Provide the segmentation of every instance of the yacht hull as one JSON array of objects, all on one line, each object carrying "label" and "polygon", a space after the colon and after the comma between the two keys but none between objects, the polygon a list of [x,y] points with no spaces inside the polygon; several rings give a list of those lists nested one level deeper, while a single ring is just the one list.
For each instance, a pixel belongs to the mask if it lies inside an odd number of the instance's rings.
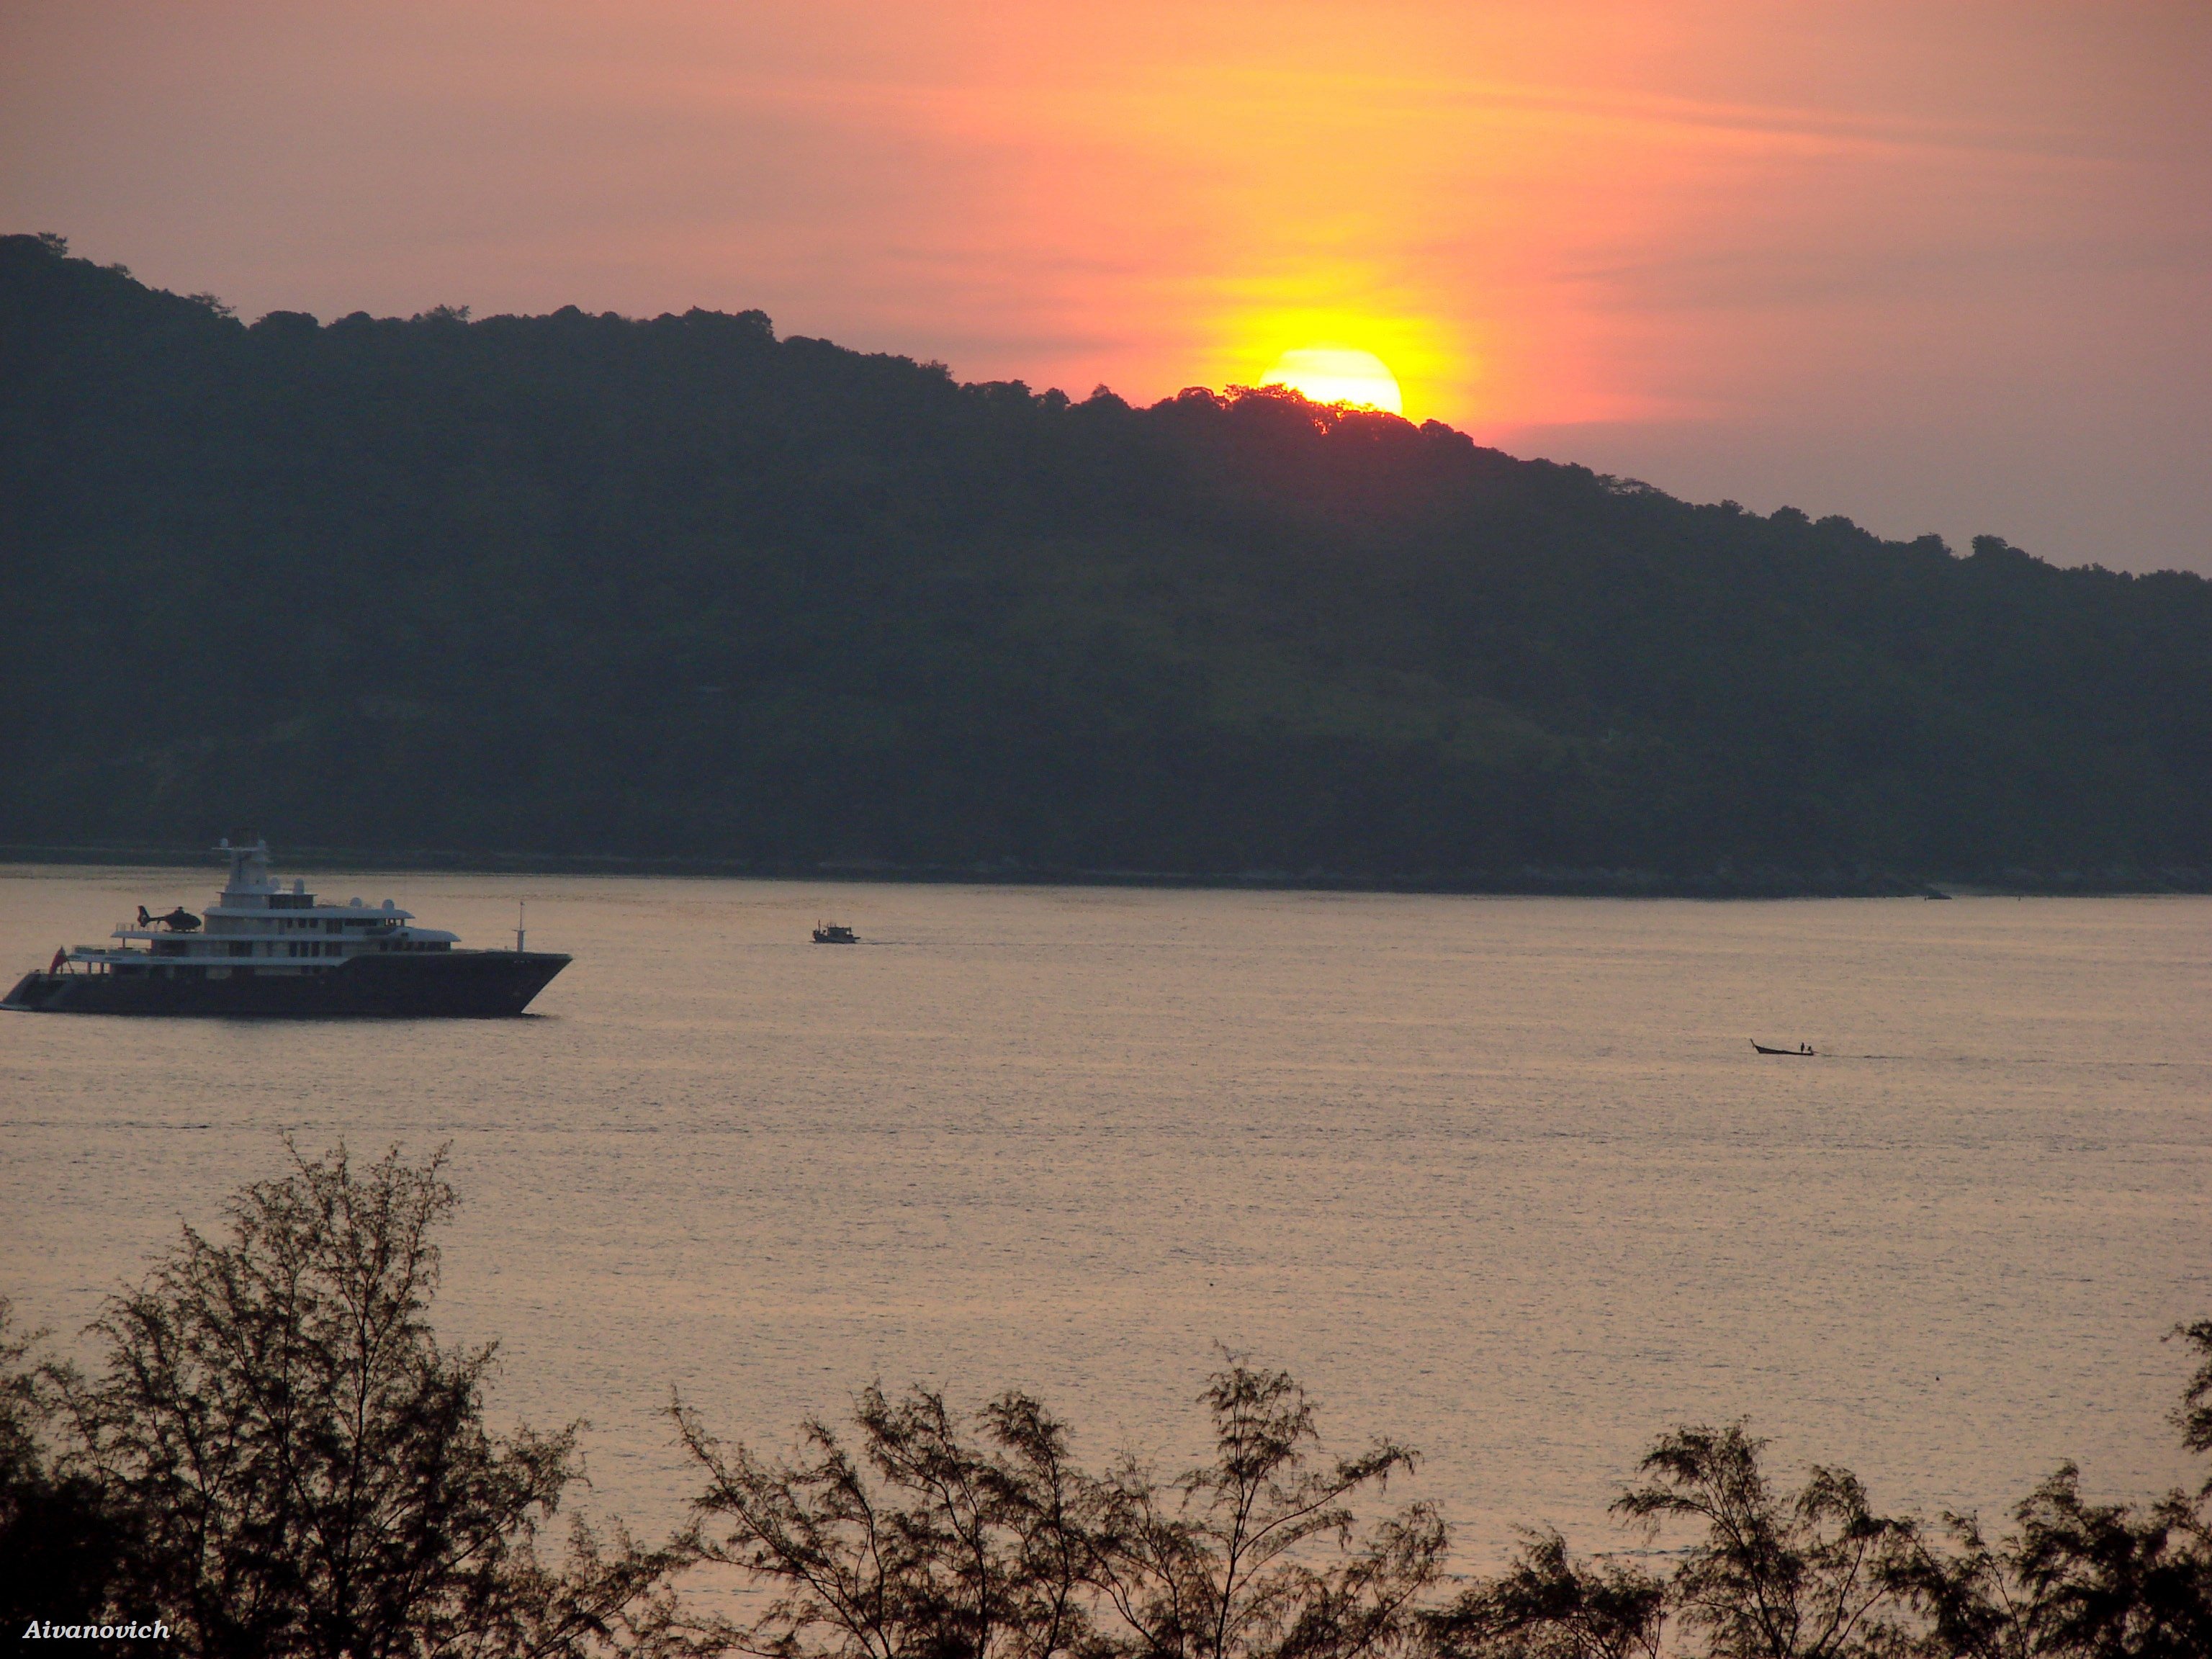
[{"label": "yacht hull", "polygon": [[34,972],[26,975],[0,1002],[0,1007],[18,1011],[125,1015],[328,1018],[492,1018],[518,1015],[572,959],[566,954],[488,950],[362,955],[318,972],[303,973],[246,967],[149,966],[143,972]]}]

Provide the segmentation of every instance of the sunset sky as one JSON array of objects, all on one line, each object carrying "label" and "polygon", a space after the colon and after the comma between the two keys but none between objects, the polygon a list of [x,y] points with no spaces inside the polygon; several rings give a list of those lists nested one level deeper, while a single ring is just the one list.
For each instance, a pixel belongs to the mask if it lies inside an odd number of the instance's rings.
[{"label": "sunset sky", "polygon": [[1410,417],[1444,419],[1501,447],[1644,477],[1680,495],[1848,514],[1888,535],[1999,533],[2060,562],[2212,568],[2212,3],[1829,3],[1436,0],[862,3],[858,0],[402,4],[17,0],[0,9],[0,229],[52,231],[162,287],[218,293],[249,318],[274,308],[407,314],[442,302],[495,311],[766,309],[780,330],[947,362],[958,375],[1155,398],[1188,385],[1257,381],[1285,350],[1326,346],[1376,353],[1397,375]]}]

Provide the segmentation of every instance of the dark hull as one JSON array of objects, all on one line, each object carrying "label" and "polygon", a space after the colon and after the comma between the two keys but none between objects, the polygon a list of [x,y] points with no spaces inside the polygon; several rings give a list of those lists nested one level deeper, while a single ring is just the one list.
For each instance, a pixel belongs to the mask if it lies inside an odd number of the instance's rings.
[{"label": "dark hull", "polygon": [[255,973],[240,965],[222,979],[179,968],[173,976],[75,972],[27,974],[0,1003],[0,1007],[33,1012],[173,1016],[484,1018],[517,1015],[571,961],[565,954],[487,951],[359,956],[319,974]]}]

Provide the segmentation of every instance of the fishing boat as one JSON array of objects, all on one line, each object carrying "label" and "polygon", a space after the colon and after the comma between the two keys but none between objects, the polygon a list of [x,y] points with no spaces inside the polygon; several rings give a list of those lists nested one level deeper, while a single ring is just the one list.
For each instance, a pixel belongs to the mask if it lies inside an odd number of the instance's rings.
[{"label": "fishing boat", "polygon": [[812,942],[818,945],[848,945],[859,942],[854,931],[848,926],[832,923],[820,923],[815,927],[812,933]]},{"label": "fishing boat", "polygon": [[1787,1048],[1770,1047],[1759,1043],[1756,1040],[1752,1040],[1751,1044],[1758,1054],[1765,1055],[1775,1055],[1792,1057],[1815,1057],[1815,1051],[1802,1042],[1796,1048]]},{"label": "fishing boat", "polygon": [[137,919],[117,926],[109,945],[60,949],[47,969],[27,973],[0,1001],[0,1008],[29,1012],[152,1015],[486,1017],[519,1014],[573,958],[565,954],[528,951],[519,925],[514,949],[462,949],[453,933],[421,927],[389,897],[373,908],[357,896],[343,904],[323,902],[295,878],[287,890],[270,876],[268,846],[258,837],[249,843],[226,839],[215,848],[229,860],[227,883],[203,918],[179,908],[157,915],[140,905]]}]

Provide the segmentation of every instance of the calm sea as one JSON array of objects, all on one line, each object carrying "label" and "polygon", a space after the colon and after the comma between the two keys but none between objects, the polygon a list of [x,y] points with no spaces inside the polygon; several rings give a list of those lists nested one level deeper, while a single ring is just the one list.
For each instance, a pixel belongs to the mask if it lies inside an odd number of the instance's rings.
[{"label": "calm sea", "polygon": [[[1786,1465],[1814,1457],[1853,1466],[1889,1505],[2002,1507],[2068,1455],[2100,1492],[2148,1492],[2187,1473],[2166,1418],[2186,1367],[2164,1332],[2212,1309],[2212,902],[2182,899],[1697,903],[361,874],[313,881],[496,944],[526,898],[531,944],[577,957],[521,1021],[300,1024],[0,1016],[0,1288],[67,1334],[186,1222],[213,1224],[227,1190],[280,1169],[286,1129],[308,1148],[449,1146],[465,1209],[448,1236],[441,1331],[503,1344],[496,1410],[538,1422],[585,1415],[598,1503],[650,1525],[673,1517],[685,1483],[658,1412],[678,1389],[727,1434],[774,1445],[868,1380],[927,1379],[969,1398],[1019,1383],[1060,1407],[1090,1454],[1190,1448],[1195,1395],[1221,1345],[1292,1370],[1313,1389],[1335,1438],[1393,1433],[1426,1453],[1413,1491],[1443,1501],[1479,1559],[1518,1521],[1554,1521],[1599,1547],[1623,1542],[1601,1510],[1650,1437],[1674,1421],[1749,1419]],[[135,909],[204,903],[216,878],[187,871],[0,871],[0,968],[11,976]],[[811,946],[817,918],[853,924],[859,947]],[[1754,1057],[1752,1037],[1820,1049],[1813,1060]]]}]

